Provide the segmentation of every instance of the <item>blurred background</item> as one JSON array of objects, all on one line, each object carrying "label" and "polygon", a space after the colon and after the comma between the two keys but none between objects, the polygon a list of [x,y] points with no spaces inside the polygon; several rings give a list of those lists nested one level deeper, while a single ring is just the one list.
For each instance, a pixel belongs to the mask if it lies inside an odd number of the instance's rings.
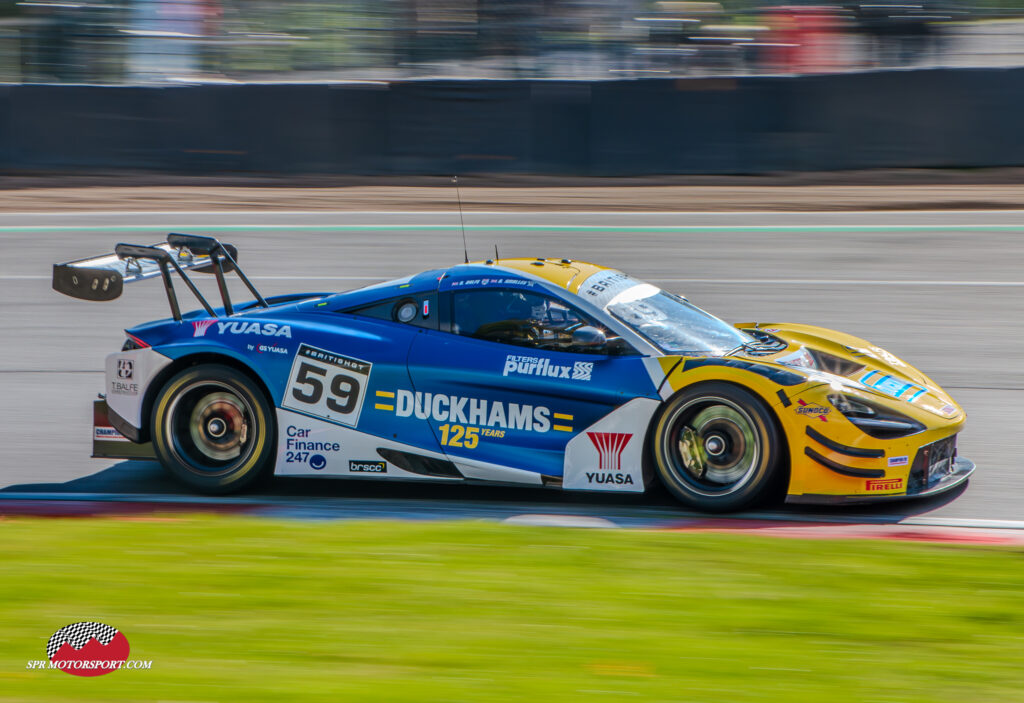
[{"label": "blurred background", "polygon": [[0,1],[0,82],[147,84],[181,81],[302,81],[398,80],[414,78],[535,78],[593,79],[621,77],[816,73],[897,67],[988,67],[1024,65],[1024,3],[1019,0],[980,0],[956,4],[938,0],[910,4],[893,0],[827,5],[725,0],[721,2],[658,0],[173,0]]},{"label": "blurred background", "polygon": [[838,5],[780,5],[773,2],[645,0],[143,0],[0,2],[0,170],[152,170],[165,172],[382,175],[501,174],[596,176],[743,174],[897,168],[989,168],[1024,165],[1018,115],[1024,110],[1024,0],[925,1],[915,4],[886,0]]}]

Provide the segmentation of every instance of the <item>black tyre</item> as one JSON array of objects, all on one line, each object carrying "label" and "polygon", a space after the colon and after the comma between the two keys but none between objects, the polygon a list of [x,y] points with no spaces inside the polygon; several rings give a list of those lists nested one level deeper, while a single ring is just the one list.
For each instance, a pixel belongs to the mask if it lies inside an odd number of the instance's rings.
[{"label": "black tyre", "polygon": [[683,391],[668,402],[656,421],[651,437],[655,469],[662,482],[675,497],[688,506],[705,511],[718,512],[741,510],[770,495],[779,477],[779,466],[782,450],[780,434],[770,413],[756,396],[740,387],[725,383],[704,383]]},{"label": "black tyre", "polygon": [[176,477],[191,487],[203,493],[222,494],[241,490],[261,476],[273,463],[276,436],[273,408],[258,385],[246,374],[227,366],[216,364],[205,364],[183,370],[172,377],[159,392],[152,409],[151,424],[154,451],[161,464]]}]

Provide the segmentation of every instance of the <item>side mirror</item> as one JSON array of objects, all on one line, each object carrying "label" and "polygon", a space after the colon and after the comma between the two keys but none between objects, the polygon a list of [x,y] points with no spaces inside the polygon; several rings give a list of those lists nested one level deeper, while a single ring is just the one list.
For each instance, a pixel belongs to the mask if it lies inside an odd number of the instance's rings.
[{"label": "side mirror", "polygon": [[572,336],[572,340],[573,346],[584,348],[599,348],[605,346],[607,342],[606,335],[600,330],[592,326],[582,326],[573,331]]}]

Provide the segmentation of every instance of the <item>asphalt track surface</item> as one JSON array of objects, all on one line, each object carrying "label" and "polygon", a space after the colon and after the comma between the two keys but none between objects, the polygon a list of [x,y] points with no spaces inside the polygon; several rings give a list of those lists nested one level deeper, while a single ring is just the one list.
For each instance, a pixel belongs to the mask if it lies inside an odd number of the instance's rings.
[{"label": "asphalt track surface", "polygon": [[[757,513],[762,518],[1024,527],[1024,487],[1021,462],[1024,418],[1024,211],[960,212],[784,213],[466,213],[465,222],[470,257],[511,256],[558,256],[609,264],[682,295],[729,321],[804,322],[847,331],[875,342],[924,369],[965,407],[969,416],[959,450],[980,467],[966,489],[936,499],[847,508],[778,507]],[[245,270],[265,294],[342,290],[463,259],[458,213],[244,213],[95,213],[83,214],[0,214],[0,391],[0,499],[189,502],[193,500],[153,463],[91,459],[91,401],[103,387],[102,358],[123,344],[123,328],[168,314],[159,283],[133,284],[117,302],[89,303],[62,297],[50,289],[50,264],[110,251],[115,242],[157,243],[168,230],[207,233],[238,245]],[[257,492],[215,501],[221,507],[273,504],[310,517],[508,518],[527,513],[562,514],[623,524],[643,524],[684,515],[667,495],[624,496],[471,486],[382,483],[364,480],[275,479]]]}]

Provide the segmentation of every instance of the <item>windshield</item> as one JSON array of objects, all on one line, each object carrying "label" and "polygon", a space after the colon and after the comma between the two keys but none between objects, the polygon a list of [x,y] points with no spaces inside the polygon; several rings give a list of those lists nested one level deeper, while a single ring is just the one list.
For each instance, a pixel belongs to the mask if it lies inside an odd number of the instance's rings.
[{"label": "windshield", "polygon": [[754,341],[751,337],[676,295],[663,291],[652,285],[640,283],[619,273],[620,278],[601,292],[607,301],[604,306],[606,311],[644,337],[664,352],[674,354],[724,355],[745,343]]}]

